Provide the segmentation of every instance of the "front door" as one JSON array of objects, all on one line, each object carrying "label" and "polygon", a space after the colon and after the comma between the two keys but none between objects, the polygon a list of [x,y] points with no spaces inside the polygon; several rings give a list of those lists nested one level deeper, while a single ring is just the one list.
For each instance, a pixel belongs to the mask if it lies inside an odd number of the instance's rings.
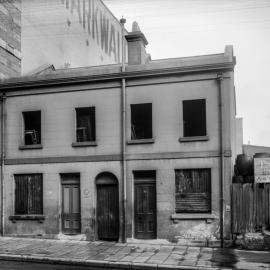
[{"label": "front door", "polygon": [[80,199],[80,186],[78,177],[69,175],[70,176],[63,177],[62,180],[62,232],[65,234],[79,234],[81,231],[81,222]]},{"label": "front door", "polygon": [[155,183],[135,183],[135,238],[142,239],[156,239],[156,187]]},{"label": "front door", "polygon": [[119,204],[118,189],[118,185],[114,184],[101,184],[103,185],[97,184],[97,210],[98,232],[98,238],[101,240],[118,240],[119,236]]}]

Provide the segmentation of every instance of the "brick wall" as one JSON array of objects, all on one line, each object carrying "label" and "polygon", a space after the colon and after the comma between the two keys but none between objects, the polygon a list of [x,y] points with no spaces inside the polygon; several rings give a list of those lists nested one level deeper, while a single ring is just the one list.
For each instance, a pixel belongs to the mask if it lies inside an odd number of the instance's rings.
[{"label": "brick wall", "polygon": [[18,76],[21,74],[21,0],[0,0],[0,78],[4,78]]}]

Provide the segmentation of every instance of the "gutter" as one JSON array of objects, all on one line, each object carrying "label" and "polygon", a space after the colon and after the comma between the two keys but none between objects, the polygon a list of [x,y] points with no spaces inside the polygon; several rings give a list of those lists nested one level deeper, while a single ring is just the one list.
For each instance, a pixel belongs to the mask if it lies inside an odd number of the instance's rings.
[{"label": "gutter", "polygon": [[[122,188],[121,192],[123,200],[122,203],[121,216],[122,218],[120,219],[122,226],[120,241],[124,243],[126,242],[126,203],[127,199],[126,190],[127,166],[126,155],[126,80],[124,76],[122,76],[121,82],[122,86],[121,91],[121,172],[122,184]],[[126,69],[125,64],[126,53],[125,52],[125,31],[124,24],[126,23],[126,19],[122,18],[123,19],[120,19],[121,26],[122,40],[122,68],[121,66],[122,75],[124,75]]]},{"label": "gutter", "polygon": [[218,87],[219,107],[219,125],[220,145],[220,184],[220,231],[221,247],[225,246],[224,245],[224,216],[223,218],[224,212],[224,141],[223,134],[224,130],[223,107],[224,107],[223,103],[222,82],[224,78],[222,73],[219,73],[217,76]]},{"label": "gutter", "polygon": [[1,192],[0,190],[1,196],[1,226],[0,235],[3,236],[4,236],[4,174],[5,154],[5,105],[6,97],[5,93],[3,93],[0,98],[1,98],[1,143],[0,141],[1,147],[1,170],[0,174],[1,180],[1,188],[0,186]]},{"label": "gutter", "polygon": [[1,89],[4,89],[6,91],[14,91],[14,88],[23,89],[30,88],[54,86],[75,84],[80,83],[87,83],[95,81],[114,80],[125,78],[142,78],[152,76],[162,76],[180,74],[191,74],[201,72],[212,72],[221,70],[224,71],[232,71],[236,62],[232,62],[220,63],[205,65],[198,65],[177,67],[163,68],[151,68],[149,65],[147,69],[143,69],[139,64],[137,70],[125,70],[123,73],[123,66],[121,67],[121,71],[117,69],[117,71],[115,72],[104,74],[95,74],[81,75],[77,74],[78,76],[74,75],[68,77],[68,73],[65,77],[62,77],[49,78],[49,76],[43,77],[36,79],[31,78],[27,79],[19,78],[21,79],[11,79],[8,81],[0,81]]}]

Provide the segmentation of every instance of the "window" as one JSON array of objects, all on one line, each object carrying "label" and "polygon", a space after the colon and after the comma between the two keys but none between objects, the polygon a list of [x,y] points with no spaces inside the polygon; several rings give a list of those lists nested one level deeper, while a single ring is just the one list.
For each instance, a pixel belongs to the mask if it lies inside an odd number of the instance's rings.
[{"label": "window", "polygon": [[42,174],[24,174],[22,175],[15,175],[15,215],[35,215],[43,213],[43,202],[42,179]]},{"label": "window", "polygon": [[134,140],[147,139],[151,139],[152,137],[152,104],[150,103],[146,103],[144,104],[131,104],[131,139]]},{"label": "window", "polygon": [[199,99],[197,100],[187,100],[183,101],[183,123],[184,137],[205,136],[206,136],[206,108],[205,99]]},{"label": "window", "polygon": [[76,141],[79,142],[85,142],[94,141],[96,140],[95,121],[95,107],[86,107],[84,108],[76,108]]},{"label": "window", "polygon": [[176,213],[207,213],[211,212],[211,169],[185,169],[183,170],[175,170],[175,189]]},{"label": "window", "polygon": [[24,126],[24,144],[27,145],[31,145],[40,144],[41,142],[41,111],[30,111],[28,112],[23,112]]}]

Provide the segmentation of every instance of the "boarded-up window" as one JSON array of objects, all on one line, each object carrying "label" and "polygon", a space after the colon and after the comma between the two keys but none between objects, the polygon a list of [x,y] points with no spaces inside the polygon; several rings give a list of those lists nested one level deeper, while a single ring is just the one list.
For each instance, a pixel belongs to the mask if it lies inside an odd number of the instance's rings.
[{"label": "boarded-up window", "polygon": [[24,175],[15,175],[15,215],[21,215],[42,214],[43,212],[43,202],[42,179],[42,174],[26,174],[28,175],[22,174]]},{"label": "boarded-up window", "polygon": [[27,112],[23,112],[24,126],[24,141],[25,145],[41,144],[41,111],[29,111]]},{"label": "boarded-up window", "polygon": [[206,110],[205,99],[199,99],[197,100],[187,100],[183,101],[183,109],[184,137],[201,136],[206,136]]},{"label": "boarded-up window", "polygon": [[96,137],[95,122],[95,107],[87,107],[83,108],[76,108],[76,138],[77,142],[95,141]]},{"label": "boarded-up window", "polygon": [[176,209],[176,213],[206,213],[211,212],[211,169],[186,169],[182,170],[175,170],[175,187],[176,195],[175,193]]},{"label": "boarded-up window", "polygon": [[151,139],[152,137],[152,104],[150,103],[145,103],[143,104],[131,104],[131,138],[132,140],[141,139]]}]

